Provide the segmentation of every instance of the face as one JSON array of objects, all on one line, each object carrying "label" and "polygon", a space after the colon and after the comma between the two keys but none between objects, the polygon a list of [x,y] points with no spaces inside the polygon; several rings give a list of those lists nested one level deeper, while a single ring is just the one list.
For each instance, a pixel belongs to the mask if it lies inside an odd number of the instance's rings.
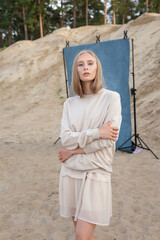
[{"label": "face", "polygon": [[86,82],[94,80],[96,76],[97,69],[97,65],[95,57],[93,56],[89,53],[85,53],[81,54],[78,58],[78,65],[77,69],[79,76],[81,80],[81,81]]}]

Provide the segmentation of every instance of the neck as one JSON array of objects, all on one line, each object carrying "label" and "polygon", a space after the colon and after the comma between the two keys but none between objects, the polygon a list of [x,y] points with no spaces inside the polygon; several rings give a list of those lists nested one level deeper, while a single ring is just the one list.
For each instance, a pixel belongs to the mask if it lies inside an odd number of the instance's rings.
[{"label": "neck", "polygon": [[84,95],[88,95],[92,94],[91,86],[91,82],[82,82],[83,92]]}]

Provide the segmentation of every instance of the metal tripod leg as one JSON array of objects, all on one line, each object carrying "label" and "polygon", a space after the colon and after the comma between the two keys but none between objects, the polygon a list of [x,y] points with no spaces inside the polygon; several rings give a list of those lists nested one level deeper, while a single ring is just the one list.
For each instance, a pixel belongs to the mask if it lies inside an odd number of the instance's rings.
[{"label": "metal tripod leg", "polygon": [[[140,143],[141,146],[141,148],[145,149],[145,150],[149,150],[156,157],[156,159],[159,159],[155,153],[148,147],[148,145],[139,137],[139,134],[137,135],[137,138]],[[142,143],[145,145],[146,148],[143,147]],[[141,143],[142,142],[142,143]],[[137,146],[138,146],[138,145]]]},{"label": "metal tripod leg", "polygon": [[55,145],[60,139],[60,136],[53,144]]},{"label": "metal tripod leg", "polygon": [[[132,148],[133,147],[134,148],[133,151],[135,150],[137,146],[145,150],[149,150],[156,158],[157,159],[159,159],[157,156],[148,146],[139,136],[139,134],[136,134],[136,137],[135,134],[133,134],[130,138],[125,141],[118,149],[118,150],[122,150],[127,148],[129,147],[121,147],[124,145],[131,139],[134,137],[135,137],[136,141],[133,146],[128,146]],[[138,145],[137,143],[137,139],[139,143]],[[145,147],[141,144],[143,143],[145,146]]]}]

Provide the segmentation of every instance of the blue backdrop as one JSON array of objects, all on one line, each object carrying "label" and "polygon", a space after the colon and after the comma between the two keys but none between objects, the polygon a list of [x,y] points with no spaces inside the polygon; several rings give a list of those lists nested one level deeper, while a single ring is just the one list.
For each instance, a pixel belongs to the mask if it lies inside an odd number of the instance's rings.
[{"label": "blue backdrop", "polygon": [[98,57],[102,65],[103,77],[104,77],[105,85],[107,89],[115,91],[119,93],[121,97],[122,111],[122,123],[118,141],[117,140],[116,146],[117,150],[124,142],[128,141],[124,146],[123,144],[124,151],[132,152],[132,143],[131,139],[127,141],[131,136],[132,132],[131,127],[131,122],[130,101],[129,78],[129,68],[130,50],[129,39],[128,38],[124,39],[119,39],[108,41],[96,43],[92,43],[75,46],[69,46],[68,48],[64,48],[64,58],[66,66],[68,83],[70,88],[72,72],[72,67],[73,61],[76,55],[81,51],[87,49],[93,51]]}]

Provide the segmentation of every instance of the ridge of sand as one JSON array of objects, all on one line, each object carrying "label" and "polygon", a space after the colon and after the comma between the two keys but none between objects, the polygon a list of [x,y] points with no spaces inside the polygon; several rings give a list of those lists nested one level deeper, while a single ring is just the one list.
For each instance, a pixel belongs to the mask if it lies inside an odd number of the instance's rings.
[{"label": "ridge of sand", "polygon": [[[144,14],[135,20],[133,20],[124,25],[117,25],[87,26],[74,29],[68,29],[64,28],[57,30],[41,39],[34,41],[19,41],[0,53],[0,99],[1,103],[0,108],[0,112],[2,117],[0,121],[1,131],[1,139],[5,139],[11,137],[24,141],[30,141],[30,135],[35,142],[41,139],[46,140],[53,137],[54,129],[57,129],[56,135],[58,135],[60,124],[55,122],[60,119],[63,103],[66,98],[62,50],[65,45],[65,41],[69,40],[71,45],[81,44],[96,41],[96,35],[101,35],[101,41],[104,41],[123,37],[123,31],[128,29],[128,37],[134,38],[135,48],[135,74],[137,93],[137,118],[139,131],[146,137],[151,128],[153,130],[149,137],[154,141],[160,143],[160,131],[156,129],[159,124],[159,116],[160,108],[159,104],[160,94],[160,70],[159,72],[160,62],[158,49],[160,48],[160,24],[159,26],[160,15],[152,13],[150,14]],[[132,88],[132,78],[130,75],[130,83]],[[41,135],[42,129],[44,133]]]}]

